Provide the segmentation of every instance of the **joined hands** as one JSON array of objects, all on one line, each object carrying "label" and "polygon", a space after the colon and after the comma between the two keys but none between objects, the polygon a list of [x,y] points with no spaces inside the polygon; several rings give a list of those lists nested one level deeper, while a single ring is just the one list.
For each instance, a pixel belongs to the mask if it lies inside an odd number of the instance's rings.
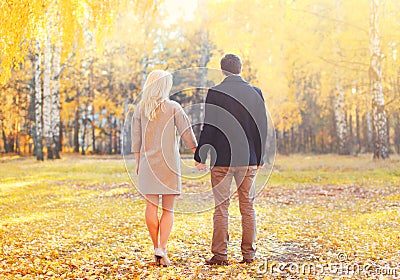
[{"label": "joined hands", "polygon": [[199,171],[206,171],[207,169],[207,167],[205,163],[202,163],[195,161],[195,165]]}]

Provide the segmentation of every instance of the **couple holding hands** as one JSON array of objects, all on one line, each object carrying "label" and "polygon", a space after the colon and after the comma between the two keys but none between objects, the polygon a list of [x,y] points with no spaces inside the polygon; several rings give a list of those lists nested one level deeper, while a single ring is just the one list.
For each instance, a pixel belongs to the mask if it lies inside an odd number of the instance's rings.
[{"label": "couple holding hands", "polygon": [[[132,127],[132,152],[136,155],[139,192],[146,197],[145,219],[154,248],[154,257],[157,264],[167,266],[171,264],[167,255],[167,243],[174,221],[174,200],[181,190],[180,158],[176,134],[177,131],[186,147],[194,152],[195,164],[199,170],[206,170],[205,164],[208,152],[210,155],[211,184],[215,203],[213,218],[212,257],[206,260],[206,265],[228,265],[228,211],[230,200],[232,178],[236,183],[242,220],[242,235],[241,250],[243,258],[242,263],[252,263],[255,257],[256,219],[254,206],[255,192],[255,179],[257,171],[264,164],[263,159],[266,142],[267,128],[267,118],[264,100],[261,90],[251,85],[241,78],[242,63],[239,56],[227,53],[221,60],[221,69],[225,77],[221,83],[209,89],[206,97],[203,127],[197,144],[189,119],[179,103],[169,99],[170,91],[172,87],[172,75],[166,71],[156,70],[149,74],[145,83],[142,97],[133,114]],[[158,218],[158,209],[160,196],[162,203],[162,215]]]}]

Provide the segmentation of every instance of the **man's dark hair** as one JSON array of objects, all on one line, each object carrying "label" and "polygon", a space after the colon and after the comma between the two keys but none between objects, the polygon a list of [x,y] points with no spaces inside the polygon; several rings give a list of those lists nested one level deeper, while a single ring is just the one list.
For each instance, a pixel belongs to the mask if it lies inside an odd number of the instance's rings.
[{"label": "man's dark hair", "polygon": [[240,57],[234,54],[226,54],[221,60],[220,65],[221,63],[221,68],[223,71],[225,75],[240,74],[242,66],[242,63]]}]

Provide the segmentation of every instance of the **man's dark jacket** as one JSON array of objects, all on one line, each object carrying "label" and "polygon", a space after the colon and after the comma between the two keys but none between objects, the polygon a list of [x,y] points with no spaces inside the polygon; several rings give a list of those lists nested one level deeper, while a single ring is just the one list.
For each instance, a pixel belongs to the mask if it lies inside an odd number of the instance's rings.
[{"label": "man's dark jacket", "polygon": [[263,96],[261,90],[249,84],[238,75],[231,75],[224,78],[223,82],[209,89],[205,103],[205,114],[203,128],[201,132],[198,146],[195,153],[194,158],[197,162],[205,163],[209,150],[211,155],[211,166],[240,166],[263,165],[263,158],[265,149],[267,130],[267,119],[265,106]]}]

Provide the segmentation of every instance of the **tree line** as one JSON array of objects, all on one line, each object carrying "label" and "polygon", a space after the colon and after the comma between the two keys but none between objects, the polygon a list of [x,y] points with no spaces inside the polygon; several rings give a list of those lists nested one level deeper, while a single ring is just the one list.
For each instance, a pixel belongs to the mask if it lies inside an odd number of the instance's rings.
[{"label": "tree line", "polygon": [[[199,0],[197,10],[192,17],[180,17],[170,24],[166,11],[166,3],[155,1],[36,1],[7,2],[3,9],[0,46],[4,51],[1,57],[0,120],[0,153],[34,154],[38,160],[60,157],[60,152],[121,154],[129,152],[129,132],[124,125],[141,90],[147,73],[153,69],[159,68],[171,71],[193,67],[219,68],[219,59],[225,52],[235,52],[243,58],[243,77],[263,90],[268,108],[274,123],[278,153],[333,153],[344,154],[373,153],[374,158],[386,158],[392,153],[400,153],[400,65],[398,57],[400,19],[395,16],[400,7],[396,0],[385,1],[385,5],[376,0],[363,3],[342,0],[272,1],[266,3],[258,1],[232,0],[219,2]],[[186,105],[202,102],[205,96],[205,89],[187,89],[171,97]],[[193,120],[201,119],[201,112],[193,111],[190,115]],[[198,73],[205,84],[210,77],[205,73]],[[174,81],[190,85],[190,81],[181,80]],[[195,126],[196,135],[200,130],[200,126]]]}]

